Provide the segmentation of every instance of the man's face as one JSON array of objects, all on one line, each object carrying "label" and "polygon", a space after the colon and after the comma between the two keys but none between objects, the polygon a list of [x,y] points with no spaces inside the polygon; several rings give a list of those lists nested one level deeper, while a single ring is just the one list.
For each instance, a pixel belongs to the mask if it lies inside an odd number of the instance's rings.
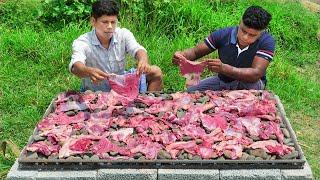
[{"label": "man's face", "polygon": [[115,31],[116,27],[117,27],[117,23],[118,19],[116,15],[112,16],[104,15],[96,19],[94,18],[92,18],[92,25],[95,27],[97,35],[101,37],[105,37],[109,39],[110,39]]},{"label": "man's face", "polygon": [[251,28],[248,27],[244,25],[242,21],[241,20],[238,30],[237,38],[239,45],[244,47],[248,46],[256,41],[261,35],[263,31],[264,30],[258,30]]}]

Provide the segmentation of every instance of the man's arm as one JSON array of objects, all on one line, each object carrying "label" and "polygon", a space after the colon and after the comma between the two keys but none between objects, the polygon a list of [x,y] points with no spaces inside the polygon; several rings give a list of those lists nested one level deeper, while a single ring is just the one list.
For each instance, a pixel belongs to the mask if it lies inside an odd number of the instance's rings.
[{"label": "man's arm", "polygon": [[251,68],[240,68],[234,67],[230,65],[222,63],[220,59],[218,59],[208,60],[208,66],[209,70],[214,71],[212,72],[220,73],[235,79],[246,82],[252,83],[258,81],[264,74],[269,64],[269,61],[261,57],[257,56],[255,56]]},{"label": "man's arm", "polygon": [[148,73],[151,69],[151,68],[148,61],[148,56],[146,51],[142,49],[141,49],[137,51],[135,57],[137,60],[137,72],[140,74],[144,73]]},{"label": "man's arm", "polygon": [[95,68],[89,67],[82,63],[83,62],[77,61],[79,62],[75,62],[72,67],[71,72],[77,76],[81,78],[88,77],[92,80],[93,83],[98,83],[98,82],[103,80],[107,78],[108,76],[108,74],[104,72],[97,68]]},{"label": "man's arm", "polygon": [[181,58],[178,56],[182,56],[189,60],[191,60],[193,61],[202,57],[212,52],[213,50],[214,49],[210,49],[203,41],[196,46],[192,48],[184,50],[185,51],[178,51],[173,55],[172,62],[177,65],[178,65]]}]

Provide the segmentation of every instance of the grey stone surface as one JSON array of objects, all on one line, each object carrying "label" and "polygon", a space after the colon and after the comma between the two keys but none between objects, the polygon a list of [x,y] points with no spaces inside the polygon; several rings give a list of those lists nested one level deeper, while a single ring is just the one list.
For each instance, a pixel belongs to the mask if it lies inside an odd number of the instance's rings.
[{"label": "grey stone surface", "polygon": [[158,172],[158,180],[219,180],[219,170],[203,169],[159,169]]},{"label": "grey stone surface", "polygon": [[91,171],[76,170],[74,171],[39,171],[36,179],[39,180],[58,180],[62,179],[71,180],[78,180],[83,179],[90,180],[94,180],[96,179],[97,171],[95,171],[91,170]]},{"label": "grey stone surface", "polygon": [[279,169],[253,169],[247,170],[249,169],[245,169],[241,170],[220,170],[220,180],[263,180],[281,180],[281,173]]},{"label": "grey stone surface", "polygon": [[21,170],[18,169],[18,161],[16,160],[14,164],[11,168],[7,176],[7,179],[10,180],[23,180],[36,179],[36,177],[38,173],[37,171]]},{"label": "grey stone surface", "polygon": [[98,169],[97,179],[100,180],[137,180],[135,179],[144,180],[157,180],[157,169],[100,169],[99,171]]},{"label": "grey stone surface", "polygon": [[297,169],[281,170],[282,180],[309,180],[313,179],[313,177],[311,169],[308,163],[306,161],[304,168],[302,169]]}]

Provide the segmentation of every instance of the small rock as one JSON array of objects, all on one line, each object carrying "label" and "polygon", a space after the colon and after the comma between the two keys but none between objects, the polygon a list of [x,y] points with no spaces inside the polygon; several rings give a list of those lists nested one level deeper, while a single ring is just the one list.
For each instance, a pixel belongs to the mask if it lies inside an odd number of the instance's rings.
[{"label": "small rock", "polygon": [[88,135],[90,133],[85,129],[83,128],[79,131],[81,135]]},{"label": "small rock", "polygon": [[201,139],[196,139],[196,143],[197,145],[202,144],[203,140]]},{"label": "small rock", "polygon": [[47,158],[50,160],[58,159],[59,158],[59,154],[58,153],[54,153],[52,154]]},{"label": "small rock", "polygon": [[204,96],[200,98],[199,97],[198,102],[199,102],[203,104],[209,101],[211,99],[207,96]]},{"label": "small rock", "polygon": [[134,158],[134,159],[138,159],[142,156],[144,155],[141,153],[135,153]]},{"label": "small rock", "polygon": [[28,152],[27,154],[27,158],[30,159],[38,159],[38,154],[35,152]]},{"label": "small rock", "polygon": [[74,116],[76,113],[73,111],[67,111],[65,114],[69,116]]},{"label": "small rock", "polygon": [[183,160],[184,159],[184,155],[181,153],[178,157],[179,160]]},{"label": "small rock", "polygon": [[188,153],[183,153],[183,157],[185,157],[182,159],[188,159]]},{"label": "small rock", "polygon": [[177,117],[180,118],[184,116],[185,115],[185,111],[181,110],[177,111]]},{"label": "small rock", "polygon": [[224,156],[228,159],[232,159],[232,151],[228,150],[224,150]]},{"label": "small rock", "polygon": [[94,92],[90,90],[86,90],[84,93],[85,95],[89,95],[90,94]]},{"label": "small rock", "polygon": [[171,95],[167,94],[163,94],[162,97],[164,100],[173,100],[173,97]]},{"label": "small rock", "polygon": [[266,160],[270,160],[272,156],[270,155],[268,155],[266,159]]},{"label": "small rock", "polygon": [[142,157],[138,158],[138,160],[146,160],[145,156],[140,156]]},{"label": "small rock", "polygon": [[193,159],[193,155],[189,153],[188,154],[188,159],[191,160]]},{"label": "small rock", "polygon": [[294,147],[295,146],[293,142],[289,143],[286,145],[290,146]]},{"label": "small rock", "polygon": [[276,159],[276,155],[272,155],[270,159],[271,160],[275,160]]},{"label": "small rock", "polygon": [[193,160],[202,160],[202,159],[199,155],[195,155],[194,157],[193,155]]},{"label": "small rock", "polygon": [[148,106],[147,105],[143,103],[137,102],[139,103],[135,103],[135,105],[137,108],[144,109]]},{"label": "small rock", "polygon": [[278,139],[276,135],[270,135],[269,138],[273,140],[277,140]]},{"label": "small rock", "polygon": [[293,159],[298,157],[299,155],[298,151],[294,151],[290,153],[283,156],[280,156],[281,159]]},{"label": "small rock", "polygon": [[240,160],[247,160],[247,159],[249,156],[250,155],[246,153],[242,153],[242,158],[241,156]]},{"label": "small rock", "polygon": [[157,117],[161,118],[165,113],[166,112],[161,111],[163,112],[159,112]]},{"label": "small rock", "polygon": [[290,138],[290,134],[288,130],[285,128],[281,128],[282,131],[285,137],[286,138]]},{"label": "small rock", "polygon": [[284,138],[284,143],[287,145],[292,142],[292,139],[290,138],[286,138],[285,140]]},{"label": "small rock", "polygon": [[254,135],[250,135],[250,138],[254,141],[260,141],[260,138],[259,137]]},{"label": "small rock", "polygon": [[222,156],[221,155],[218,159],[217,157],[217,160],[224,160],[226,159]]},{"label": "small rock", "polygon": [[185,135],[185,137],[184,135],[182,139],[185,141],[189,141],[192,140],[192,137]]},{"label": "small rock", "polygon": [[262,157],[260,158],[265,159],[269,156],[268,155],[265,150],[261,149],[253,149],[255,150],[250,150],[249,154],[257,157]]},{"label": "small rock", "polygon": [[99,157],[96,155],[94,155],[89,158],[92,160],[99,160]]},{"label": "small rock", "polygon": [[171,155],[166,151],[164,150],[160,150],[158,153],[157,157],[159,158],[157,159],[171,159]]},{"label": "small rock", "polygon": [[255,158],[256,157],[252,155],[248,155],[250,156],[246,159],[249,160],[254,160]]},{"label": "small rock", "polygon": [[110,156],[117,156],[118,154],[118,152],[112,151],[109,152]]},{"label": "small rock", "polygon": [[83,159],[87,160],[91,158],[87,155],[85,155],[84,154]]},{"label": "small rock", "polygon": [[264,160],[260,157],[256,157],[255,160],[260,160],[258,161]]},{"label": "small rock", "polygon": [[39,135],[34,135],[36,136],[33,136],[34,141],[41,141],[45,140],[45,137],[43,137]]},{"label": "small rock", "polygon": [[286,127],[284,123],[282,121],[280,124],[280,128],[285,128]]},{"label": "small rock", "polygon": [[94,113],[98,113],[102,110],[100,108],[96,108],[95,110],[94,108]]},{"label": "small rock", "polygon": [[117,127],[117,124],[113,124],[110,126],[114,129],[117,129],[118,125]]}]

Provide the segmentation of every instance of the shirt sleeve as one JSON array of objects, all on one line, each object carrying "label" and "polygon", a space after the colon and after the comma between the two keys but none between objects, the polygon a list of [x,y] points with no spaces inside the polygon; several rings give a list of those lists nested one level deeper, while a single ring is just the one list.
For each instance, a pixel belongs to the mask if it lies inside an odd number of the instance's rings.
[{"label": "shirt sleeve", "polygon": [[135,57],[136,53],[138,50],[142,50],[146,51],[146,49],[138,43],[133,35],[129,30],[125,29],[124,29],[125,45],[125,47],[126,53],[130,54],[133,57]]},{"label": "shirt sleeve", "polygon": [[86,43],[80,40],[75,40],[72,45],[72,53],[71,60],[69,64],[69,71],[71,72],[73,64],[77,62],[82,62],[84,65],[86,62],[87,57],[86,54],[86,50],[88,46]]},{"label": "shirt sleeve", "polygon": [[205,44],[210,48],[214,50],[215,50],[221,47],[221,41],[226,34],[227,36],[227,30],[225,29],[222,29],[215,31],[210,34],[204,41]]},{"label": "shirt sleeve", "polygon": [[275,49],[275,41],[270,35],[266,37],[267,38],[262,39],[261,45],[260,46],[256,54],[256,55],[265,59],[269,61],[269,62],[272,61],[274,55]]}]

